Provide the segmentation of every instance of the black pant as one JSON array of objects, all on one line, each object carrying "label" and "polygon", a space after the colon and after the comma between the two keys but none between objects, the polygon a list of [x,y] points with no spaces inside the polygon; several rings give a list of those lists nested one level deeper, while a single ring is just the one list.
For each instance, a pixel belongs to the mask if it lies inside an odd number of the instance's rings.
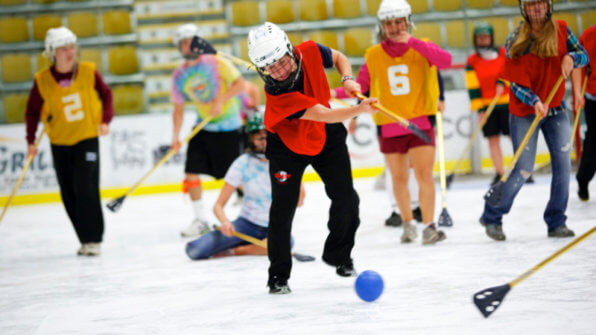
[{"label": "black pant", "polygon": [[81,243],[101,242],[104,229],[104,224],[99,191],[99,145],[97,137],[79,142],[73,146],[51,145],[53,160],[63,202],[66,210]]},{"label": "black pant", "polygon": [[[268,231],[268,256],[270,261],[269,276],[270,280],[275,276],[280,278],[289,279],[292,265],[290,243],[291,227],[298,201],[300,185],[305,168],[311,164],[324,182],[326,194],[331,200],[328,223],[329,234],[326,240],[323,253],[323,260],[330,265],[341,265],[351,260],[351,251],[354,245],[354,237],[360,222],[359,217],[359,198],[353,186],[350,162],[347,147],[345,142],[347,134],[345,127],[340,123],[326,125],[326,142],[322,151],[317,156],[307,156],[294,153],[284,145],[278,135],[268,132],[266,153],[270,163],[270,174],[272,189],[272,202],[270,212],[270,221]],[[311,218],[316,221],[321,218]]]},{"label": "black pant", "polygon": [[596,169],[596,101],[593,101],[586,98],[585,101],[586,102],[584,111],[587,127],[583,144],[583,150],[576,178],[580,186],[587,186],[594,176]]}]

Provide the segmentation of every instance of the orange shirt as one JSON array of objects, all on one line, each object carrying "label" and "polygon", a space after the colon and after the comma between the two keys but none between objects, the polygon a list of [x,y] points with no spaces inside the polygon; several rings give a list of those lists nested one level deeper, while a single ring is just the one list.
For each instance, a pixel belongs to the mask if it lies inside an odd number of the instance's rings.
[{"label": "orange shirt", "polygon": [[[371,97],[377,97],[380,103],[406,119],[412,119],[420,116],[436,114],[439,91],[436,67],[430,65],[427,59],[411,47],[404,55],[397,57],[392,57],[384,51],[382,45],[378,44],[367,49],[365,56],[366,63],[369,70],[371,80],[369,93]],[[378,126],[396,122],[380,113],[376,113],[373,117]]]},{"label": "orange shirt", "polygon": [[102,105],[95,87],[95,64],[88,62],[80,62],[76,71],[76,77],[71,83],[69,87],[63,87],[54,79],[49,68],[44,69],[36,74],[35,78],[40,94],[44,101],[41,113],[41,117],[48,131],[48,135],[51,143],[57,145],[73,145],[83,140],[98,137],[98,128],[102,118]]}]

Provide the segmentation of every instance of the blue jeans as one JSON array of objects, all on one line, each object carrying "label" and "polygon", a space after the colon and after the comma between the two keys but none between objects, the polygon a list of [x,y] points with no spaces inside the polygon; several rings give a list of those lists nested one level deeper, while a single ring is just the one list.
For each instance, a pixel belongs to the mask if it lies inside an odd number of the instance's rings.
[{"label": "blue jeans", "polygon": [[[208,258],[218,253],[238,246],[251,244],[237,237],[229,237],[224,235],[218,230],[215,231],[212,231],[191,242],[187,243],[186,250],[187,255],[193,260],[204,259]],[[241,217],[232,222],[232,223],[236,231],[259,239],[264,239],[267,235],[267,228],[256,225],[249,221]]]},{"label": "blue jeans", "polygon": [[[548,116],[539,122],[538,128],[542,130],[550,154],[552,171],[550,195],[544,214],[544,219],[548,227],[549,233],[565,223],[567,218],[565,214],[568,201],[571,168],[570,151],[570,135],[571,131],[567,112],[561,108],[554,108],[549,110]],[[504,185],[501,203],[498,207],[493,207],[486,201],[481,220],[486,224],[502,224],[502,216],[510,211],[514,199],[526,180],[532,173],[535,160],[538,135],[536,130],[529,140],[512,172]],[[524,117],[510,116],[510,125],[511,135],[514,151],[516,151],[535,117],[531,115]]]},{"label": "blue jeans", "polygon": [[[224,235],[218,230],[208,233],[193,241],[187,243],[186,250],[187,255],[193,260],[204,259],[208,258],[218,253],[243,245],[248,245],[249,243],[237,237],[229,237]],[[254,237],[261,240],[267,237],[267,232],[268,228],[257,225],[242,217],[239,217],[234,221],[232,223],[236,232]],[[293,244],[293,240],[291,240],[291,244]]]}]

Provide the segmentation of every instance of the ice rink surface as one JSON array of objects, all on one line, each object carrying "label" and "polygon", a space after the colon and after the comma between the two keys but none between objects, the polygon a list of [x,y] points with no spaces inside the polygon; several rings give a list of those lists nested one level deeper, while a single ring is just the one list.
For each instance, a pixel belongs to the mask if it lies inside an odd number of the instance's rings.
[{"label": "ice rink surface", "polygon": [[[289,283],[293,293],[282,296],[270,296],[266,287],[268,259],[261,256],[225,257],[201,261],[190,261],[184,251],[186,241],[178,233],[191,221],[191,207],[181,194],[129,197],[117,214],[104,210],[106,229],[101,257],[76,257],[78,242],[61,204],[11,207],[0,226],[0,334],[373,334],[594,334],[596,325],[596,236],[591,237],[512,289],[499,309],[488,319],[483,318],[472,302],[472,294],[482,289],[508,283],[572,240],[547,238],[542,213],[548,198],[550,176],[537,176],[535,185],[524,185],[503,225],[508,241],[499,243],[488,238],[478,221],[489,179],[456,181],[448,194],[448,211],[456,225],[446,230],[447,240],[435,246],[422,246],[419,237],[416,243],[405,245],[398,242],[403,229],[385,227],[384,222],[390,212],[386,193],[373,188],[374,179],[358,179],[355,183],[361,199],[361,222],[353,255],[357,271],[375,270],[385,278],[385,292],[375,303],[362,302],[354,292],[354,278],[341,278],[319,259],[325,238],[329,203],[321,183],[306,183],[307,196],[294,221],[295,251],[317,257],[317,261],[308,263],[295,262]],[[580,235],[596,224],[596,200],[581,204],[576,195],[576,184],[573,179],[568,210],[568,226]],[[207,191],[204,196],[209,206],[215,201],[217,191]],[[230,203],[227,209],[234,214],[240,209]],[[437,217],[440,209],[440,194],[437,190]]]}]

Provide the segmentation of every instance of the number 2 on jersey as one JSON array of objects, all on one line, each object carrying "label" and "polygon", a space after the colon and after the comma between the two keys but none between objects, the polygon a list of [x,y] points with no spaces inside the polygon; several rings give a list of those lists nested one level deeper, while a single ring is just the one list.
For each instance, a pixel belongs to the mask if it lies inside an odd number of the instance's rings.
[{"label": "number 2 on jersey", "polygon": [[401,95],[406,95],[410,93],[410,86],[409,79],[407,75],[409,71],[407,65],[401,64],[400,65],[396,65],[388,67],[388,79],[391,91],[391,95],[392,94],[396,96]]},{"label": "number 2 on jersey", "polygon": [[65,117],[67,122],[72,122],[80,120],[84,118],[84,113],[82,109],[82,104],[80,96],[78,92],[62,97],[62,102],[64,105],[64,111]]}]

